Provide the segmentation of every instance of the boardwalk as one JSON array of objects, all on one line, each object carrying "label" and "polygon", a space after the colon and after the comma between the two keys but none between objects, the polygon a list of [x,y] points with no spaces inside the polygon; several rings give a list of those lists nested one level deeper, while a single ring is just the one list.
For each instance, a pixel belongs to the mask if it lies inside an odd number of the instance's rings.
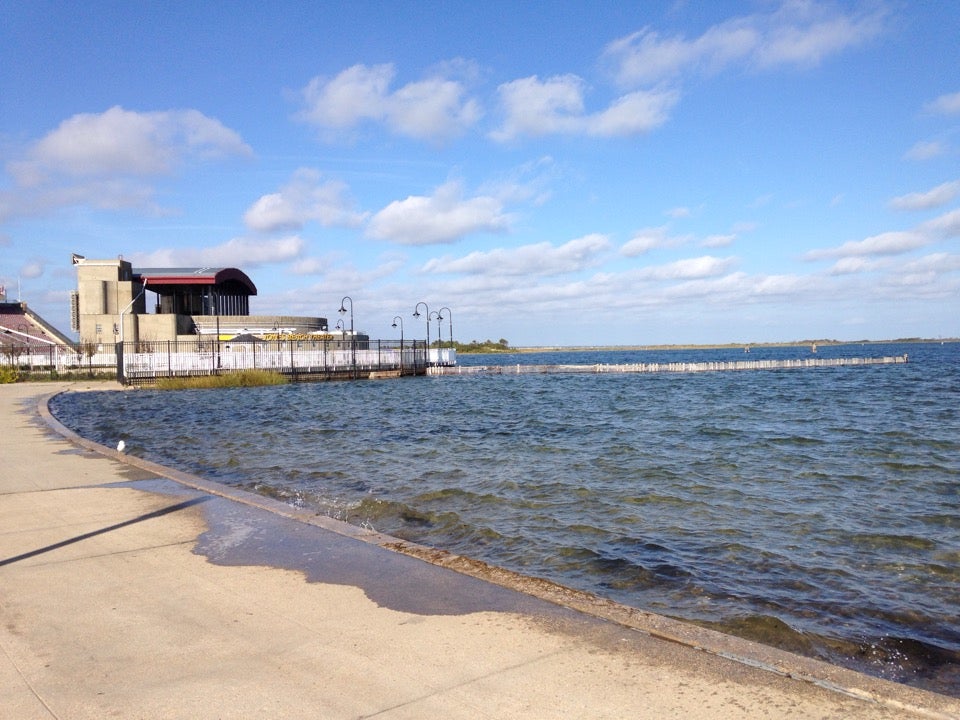
[{"label": "boardwalk", "polygon": [[444,375],[511,374],[586,373],[598,374],[605,373],[615,374],[634,373],[678,373],[815,368],[901,364],[907,363],[908,355],[868,358],[832,358],[778,359],[723,362],[681,362],[659,363],[603,364],[545,364],[527,365],[521,364],[472,366],[432,367],[427,370],[429,374]]}]

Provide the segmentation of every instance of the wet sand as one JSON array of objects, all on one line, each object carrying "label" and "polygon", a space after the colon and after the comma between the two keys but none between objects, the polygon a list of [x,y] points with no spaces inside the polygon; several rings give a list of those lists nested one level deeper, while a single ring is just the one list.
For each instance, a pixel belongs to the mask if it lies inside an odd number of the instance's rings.
[{"label": "wet sand", "polygon": [[622,606],[330,520],[305,514],[280,503],[158,466],[54,431],[44,414],[45,399],[55,392],[116,387],[99,383],[39,383],[0,386],[0,716],[14,718],[193,717],[454,718],[861,718],[960,717],[960,701],[870,677]]}]

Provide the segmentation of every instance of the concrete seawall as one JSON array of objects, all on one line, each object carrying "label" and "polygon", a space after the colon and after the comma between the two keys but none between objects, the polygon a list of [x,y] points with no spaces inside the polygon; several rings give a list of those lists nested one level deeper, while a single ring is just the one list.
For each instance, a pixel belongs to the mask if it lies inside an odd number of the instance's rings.
[{"label": "concrete seawall", "polygon": [[119,717],[322,718],[638,718],[683,717],[690,720],[833,717],[855,719],[960,718],[960,700],[891,683],[478,564],[461,557],[416,546],[141,460],[78,438],[45,417],[46,399],[54,392],[106,388],[98,384],[0,385],[0,456],[4,461],[0,486],[0,716],[22,719]]}]

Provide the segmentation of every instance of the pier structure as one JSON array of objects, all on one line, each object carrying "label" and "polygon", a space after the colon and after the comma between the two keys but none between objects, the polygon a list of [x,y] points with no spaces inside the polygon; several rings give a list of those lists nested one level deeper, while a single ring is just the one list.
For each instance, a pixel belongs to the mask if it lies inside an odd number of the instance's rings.
[{"label": "pier structure", "polygon": [[437,375],[522,374],[572,373],[589,374],[664,373],[688,373],[726,371],[764,370],[904,364],[908,363],[908,355],[868,358],[829,358],[776,359],[741,361],[677,362],[663,363],[595,364],[522,364],[466,366],[459,365],[451,367],[436,366],[428,368],[428,374]]}]

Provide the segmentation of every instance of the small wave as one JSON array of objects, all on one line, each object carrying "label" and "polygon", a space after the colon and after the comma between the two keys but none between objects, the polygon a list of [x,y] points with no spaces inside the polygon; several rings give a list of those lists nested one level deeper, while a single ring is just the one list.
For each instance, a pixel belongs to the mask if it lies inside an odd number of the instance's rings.
[{"label": "small wave", "polygon": [[848,539],[852,544],[869,549],[897,549],[930,550],[937,546],[931,539],[907,535],[875,533],[852,534]]},{"label": "small wave", "polygon": [[816,657],[820,654],[816,637],[800,632],[778,618],[770,615],[746,615],[718,622],[706,622],[702,624],[722,632],[810,657]]}]

